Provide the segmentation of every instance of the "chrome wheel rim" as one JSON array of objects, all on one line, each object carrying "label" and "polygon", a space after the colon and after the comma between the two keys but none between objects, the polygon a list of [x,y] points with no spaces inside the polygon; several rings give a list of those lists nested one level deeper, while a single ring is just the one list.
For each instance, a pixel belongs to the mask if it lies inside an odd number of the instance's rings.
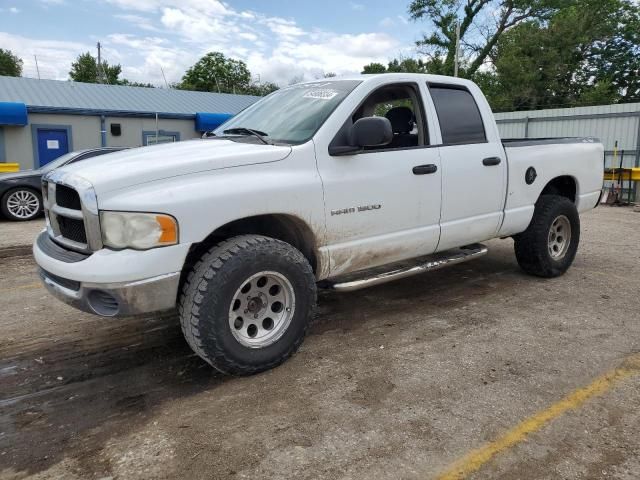
[{"label": "chrome wheel rim", "polygon": [[29,218],[36,215],[40,208],[40,202],[36,194],[27,190],[18,190],[9,195],[7,202],[7,210],[15,217],[23,219]]},{"label": "chrome wheel rim", "polygon": [[560,215],[554,219],[551,225],[548,236],[548,246],[549,254],[553,260],[557,260],[561,259],[567,254],[571,239],[571,224],[568,218],[564,215]]},{"label": "chrome wheel rim", "polygon": [[249,348],[263,348],[276,342],[288,329],[295,311],[295,295],[292,285],[284,275],[273,271],[263,271],[253,275],[243,282],[236,292],[231,302],[229,313],[229,327],[235,339],[242,345]]}]

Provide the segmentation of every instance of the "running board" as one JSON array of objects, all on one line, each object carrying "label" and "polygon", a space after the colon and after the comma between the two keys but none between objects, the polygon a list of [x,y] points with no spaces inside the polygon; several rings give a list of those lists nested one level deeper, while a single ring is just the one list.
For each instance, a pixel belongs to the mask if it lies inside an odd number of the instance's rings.
[{"label": "running board", "polygon": [[484,255],[488,252],[488,248],[481,244],[473,244],[420,258],[417,264],[415,260],[388,265],[369,270],[352,273],[345,276],[327,280],[319,283],[319,287],[342,292],[354,291],[404,278],[468,261]]}]

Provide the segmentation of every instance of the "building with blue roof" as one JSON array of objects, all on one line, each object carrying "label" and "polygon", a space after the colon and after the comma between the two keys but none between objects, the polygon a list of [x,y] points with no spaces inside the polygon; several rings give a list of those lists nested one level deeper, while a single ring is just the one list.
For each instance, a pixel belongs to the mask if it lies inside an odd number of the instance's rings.
[{"label": "building with blue roof", "polygon": [[18,163],[21,170],[40,167],[61,155],[70,151],[103,146],[120,146],[133,147],[165,142],[171,142],[200,137],[202,133],[217,127],[228,118],[255,102],[259,97],[254,96],[97,84],[0,76],[0,162]]}]

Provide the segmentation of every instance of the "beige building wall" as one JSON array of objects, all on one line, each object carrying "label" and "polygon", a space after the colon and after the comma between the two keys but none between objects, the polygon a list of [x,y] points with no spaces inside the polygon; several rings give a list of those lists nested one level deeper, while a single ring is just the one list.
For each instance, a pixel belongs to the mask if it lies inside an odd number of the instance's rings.
[{"label": "beige building wall", "polygon": [[49,127],[61,127],[70,128],[71,134],[69,141],[70,151],[100,146],[100,117],[50,114],[29,114],[29,125],[22,127],[4,127],[5,158],[7,162],[19,162],[21,170],[37,168],[33,140],[33,132],[38,126]]},{"label": "beige building wall", "polygon": [[[143,138],[143,132],[151,132],[155,134],[156,128],[156,120],[152,118],[116,117],[106,117],[107,146],[124,146],[131,147],[142,146]],[[201,134],[195,130],[195,123],[193,119],[164,119],[160,118],[158,121],[158,128],[160,132],[177,133],[180,140],[186,140],[194,138],[199,138]],[[121,128],[121,135],[117,136],[111,135],[111,124],[120,124]]]},{"label": "beige building wall", "polygon": [[[4,161],[18,163],[21,171],[38,167],[37,156],[37,145],[34,150],[34,131],[38,126],[49,127],[64,127],[70,129],[69,147],[70,151],[97,147],[101,147],[101,116],[68,115],[58,114],[43,114],[29,113],[29,125],[22,127],[14,127],[6,126],[0,127],[0,149],[4,143]],[[118,146],[137,147],[143,145],[143,132],[156,133],[156,122],[154,118],[118,117],[105,117],[106,136],[106,146]],[[161,119],[157,122],[161,135],[165,133],[176,134],[180,141],[200,137],[200,133],[195,130],[195,124],[193,119]],[[121,136],[111,135],[111,123],[119,123],[121,127]]]}]

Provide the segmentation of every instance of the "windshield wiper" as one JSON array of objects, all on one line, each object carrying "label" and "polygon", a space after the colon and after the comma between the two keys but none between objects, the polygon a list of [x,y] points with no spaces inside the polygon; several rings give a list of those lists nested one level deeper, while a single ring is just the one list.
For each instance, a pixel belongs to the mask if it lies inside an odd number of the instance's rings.
[{"label": "windshield wiper", "polygon": [[268,134],[261,131],[243,127],[237,127],[233,128],[227,129],[222,132],[225,134],[233,134],[248,135],[253,136],[259,139],[262,143],[271,145],[272,143],[263,137],[268,136]]}]

